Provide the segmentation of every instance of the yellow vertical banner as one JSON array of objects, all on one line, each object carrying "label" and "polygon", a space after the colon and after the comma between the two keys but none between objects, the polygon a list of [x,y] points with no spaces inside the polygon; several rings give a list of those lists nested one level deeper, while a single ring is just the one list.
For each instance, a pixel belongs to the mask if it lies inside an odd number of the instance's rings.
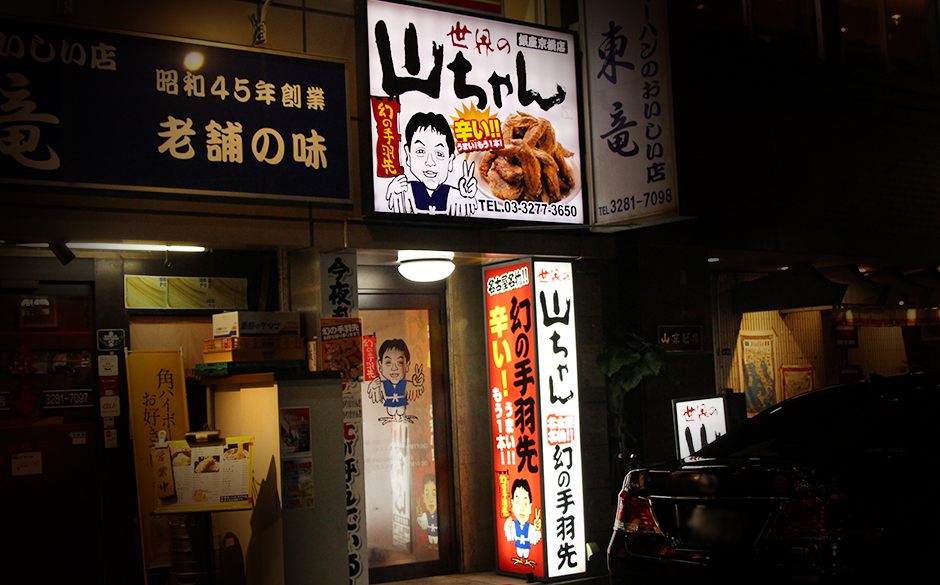
[{"label": "yellow vertical banner", "polygon": [[151,461],[151,448],[157,441],[159,431],[165,430],[167,439],[181,440],[189,429],[183,358],[179,352],[165,351],[133,351],[128,354],[126,367],[127,371],[129,398],[130,431],[133,448],[144,564],[146,568],[168,564],[168,542],[154,542],[154,536],[164,532],[159,526],[155,526],[151,514],[160,504],[156,491],[155,477]]}]

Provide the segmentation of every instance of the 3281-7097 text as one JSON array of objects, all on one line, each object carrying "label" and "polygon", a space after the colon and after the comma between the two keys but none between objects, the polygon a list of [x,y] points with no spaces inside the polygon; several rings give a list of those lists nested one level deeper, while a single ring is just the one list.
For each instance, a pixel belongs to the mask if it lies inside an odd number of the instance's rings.
[{"label": "3281-7097 text", "polygon": [[599,206],[599,211],[600,215],[607,215],[639,210],[651,207],[668,204],[673,202],[673,194],[671,189],[646,192],[639,196],[633,195],[612,199],[607,206]]}]

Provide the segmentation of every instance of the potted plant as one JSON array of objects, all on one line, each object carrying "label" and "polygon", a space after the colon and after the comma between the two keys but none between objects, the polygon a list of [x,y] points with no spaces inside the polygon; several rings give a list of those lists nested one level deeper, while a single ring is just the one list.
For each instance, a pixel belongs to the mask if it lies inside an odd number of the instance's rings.
[{"label": "potted plant", "polygon": [[611,433],[612,452],[617,454],[611,458],[613,470],[621,477],[636,465],[642,446],[639,436],[642,425],[642,396],[630,392],[647,380],[663,379],[675,382],[675,378],[665,362],[666,353],[663,347],[632,333],[625,333],[604,341],[602,352],[598,355],[597,362],[600,371],[605,377]]}]

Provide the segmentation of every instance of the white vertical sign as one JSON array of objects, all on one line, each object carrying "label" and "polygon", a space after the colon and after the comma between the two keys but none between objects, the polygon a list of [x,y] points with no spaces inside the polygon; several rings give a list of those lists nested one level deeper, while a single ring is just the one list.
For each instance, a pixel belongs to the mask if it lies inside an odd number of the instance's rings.
[{"label": "white vertical sign", "polygon": [[551,578],[582,573],[586,570],[583,495],[581,465],[581,443],[577,349],[572,264],[564,262],[533,262],[539,387],[539,406],[542,430],[541,445],[544,498],[543,507],[546,568]]},{"label": "white vertical sign", "polygon": [[357,256],[355,252],[338,252],[336,253],[322,253],[320,261],[321,318],[358,318]]},{"label": "white vertical sign", "polygon": [[[362,432],[362,410],[359,382],[343,381],[345,465],[346,470],[347,544],[349,559],[349,585],[369,585],[369,567],[366,520],[365,486],[362,471],[364,463]],[[320,318],[359,318],[357,275],[357,254],[353,252],[329,252],[320,254]],[[316,363],[317,356],[313,353],[312,363]],[[311,350],[317,351],[315,344]]]},{"label": "white vertical sign", "polygon": [[672,103],[672,93],[666,0],[597,0],[584,3],[586,30],[584,42],[587,61],[594,191],[593,222],[597,224],[650,222],[678,215],[678,198]]}]

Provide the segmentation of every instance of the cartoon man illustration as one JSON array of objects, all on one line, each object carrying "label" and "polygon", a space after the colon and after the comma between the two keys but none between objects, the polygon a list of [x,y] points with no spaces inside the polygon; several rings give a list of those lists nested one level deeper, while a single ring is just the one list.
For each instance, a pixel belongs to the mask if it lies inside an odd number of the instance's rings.
[{"label": "cartoon man illustration", "polygon": [[382,343],[378,353],[377,367],[379,376],[370,383],[368,390],[369,397],[375,403],[383,402],[389,416],[378,419],[384,424],[391,422],[407,422],[413,424],[417,417],[406,415],[408,402],[416,400],[424,393],[424,375],[420,364],[415,366],[415,372],[409,381],[406,377],[410,368],[410,352],[405,342],[401,339],[389,339]]},{"label": "cartoon man illustration", "polygon": [[504,532],[507,540],[515,543],[516,551],[518,556],[511,559],[515,565],[523,564],[530,567],[536,567],[536,561],[528,559],[532,546],[536,545],[541,539],[541,510],[536,510],[534,522],[528,523],[532,510],[531,491],[528,482],[523,478],[518,478],[513,482],[510,493],[512,494],[511,506],[512,510],[512,517],[508,518],[504,525]]},{"label": "cartoon man illustration", "polygon": [[472,216],[477,210],[476,194],[477,182],[473,175],[474,164],[463,161],[462,176],[458,179],[457,188],[445,183],[454,166],[455,156],[455,144],[452,132],[445,118],[441,114],[420,112],[413,115],[406,126],[405,137],[405,165],[417,181],[409,181],[405,174],[396,175],[388,185],[386,196],[390,212],[406,213],[447,214],[457,216]]},{"label": "cartoon man illustration", "polygon": [[438,528],[437,500],[436,483],[436,477],[431,474],[425,474],[423,481],[423,501],[427,510],[417,517],[417,523],[419,527],[426,531],[428,538],[429,544],[437,544],[439,539]]}]

